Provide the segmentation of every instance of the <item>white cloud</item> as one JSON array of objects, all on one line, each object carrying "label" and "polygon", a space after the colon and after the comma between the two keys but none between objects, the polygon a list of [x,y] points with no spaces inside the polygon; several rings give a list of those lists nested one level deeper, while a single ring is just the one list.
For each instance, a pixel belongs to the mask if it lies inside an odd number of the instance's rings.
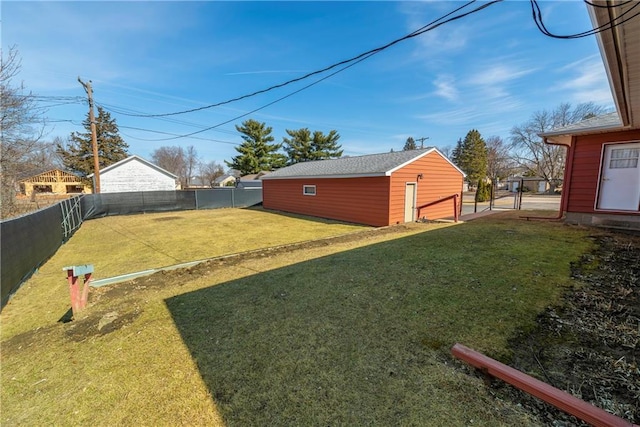
[{"label": "white cloud", "polygon": [[552,91],[564,91],[569,93],[568,97],[568,101],[578,103],[589,102],[593,102],[597,104],[612,104],[612,95],[604,67],[603,63],[598,55],[591,55],[589,57],[576,61],[561,68],[557,71],[568,75],[566,78],[549,89]]},{"label": "white cloud", "polygon": [[513,81],[536,71],[536,68],[520,69],[510,65],[500,64],[488,68],[474,75],[469,81],[471,84],[485,86],[493,86]]},{"label": "white cloud", "polygon": [[457,89],[454,84],[455,80],[453,76],[449,75],[439,75],[433,83],[436,88],[435,94],[450,101],[457,101],[459,97],[459,93]]}]

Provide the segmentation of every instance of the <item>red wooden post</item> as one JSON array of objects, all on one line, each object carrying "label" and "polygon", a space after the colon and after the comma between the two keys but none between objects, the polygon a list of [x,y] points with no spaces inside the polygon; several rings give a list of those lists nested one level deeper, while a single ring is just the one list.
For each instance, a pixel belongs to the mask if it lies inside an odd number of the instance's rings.
[{"label": "red wooden post", "polygon": [[[88,300],[89,285],[93,271],[93,265],[87,264],[87,265],[63,267],[63,271],[67,271],[67,279],[69,284],[69,288],[72,310],[74,316],[85,308]],[[78,282],[78,278],[80,275],[84,275],[84,280],[82,290],[81,290]]]},{"label": "red wooden post", "polygon": [[616,416],[571,395],[524,373],[475,351],[458,343],[453,346],[451,353],[456,357],[475,367],[512,385],[596,427],[640,427],[631,422]]},{"label": "red wooden post", "polygon": [[453,197],[454,215],[454,222],[458,223],[459,210],[458,212],[457,199],[458,197],[456,193]]}]

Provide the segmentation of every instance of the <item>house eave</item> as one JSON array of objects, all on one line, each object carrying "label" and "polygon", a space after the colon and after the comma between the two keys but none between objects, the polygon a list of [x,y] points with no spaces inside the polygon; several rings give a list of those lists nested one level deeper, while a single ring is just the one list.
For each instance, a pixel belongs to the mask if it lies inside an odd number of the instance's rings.
[{"label": "house eave", "polygon": [[595,6],[586,6],[594,29],[600,29],[596,37],[616,108],[623,126],[635,128],[640,127],[640,63],[637,59],[640,54],[640,24],[638,20],[629,18],[632,9],[636,6],[635,2],[629,2],[618,0],[607,1],[599,0],[594,0]]}]

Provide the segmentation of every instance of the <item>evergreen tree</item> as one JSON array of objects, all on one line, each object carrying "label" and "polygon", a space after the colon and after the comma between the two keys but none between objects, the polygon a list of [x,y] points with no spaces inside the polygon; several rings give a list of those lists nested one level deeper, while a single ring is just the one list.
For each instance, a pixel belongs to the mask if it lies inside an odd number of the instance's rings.
[{"label": "evergreen tree", "polygon": [[312,148],[311,133],[308,128],[304,128],[297,130],[291,130],[287,129],[286,132],[291,138],[283,137],[283,145],[288,157],[288,164],[290,165],[301,162],[312,160]]},{"label": "evergreen tree", "polygon": [[488,201],[491,197],[491,184],[486,182],[486,181],[482,179],[478,182],[478,186],[476,190],[475,199],[478,202],[484,202]]},{"label": "evergreen tree", "polygon": [[336,130],[332,130],[326,135],[320,131],[315,131],[312,135],[308,128],[303,128],[298,130],[285,130],[291,138],[283,137],[283,144],[284,148],[287,153],[289,165],[301,162],[316,160],[321,160],[341,157],[343,152],[340,145],[337,142],[340,137]]},{"label": "evergreen tree", "polygon": [[473,129],[467,133],[463,141],[460,152],[458,165],[467,175],[468,182],[472,183],[476,183],[487,176],[487,148],[484,140],[481,135],[477,130]]},{"label": "evergreen tree", "polygon": [[270,171],[285,166],[287,159],[285,155],[277,152],[283,144],[268,144],[275,139],[271,136],[272,127],[266,127],[265,123],[261,123],[252,119],[242,122],[242,126],[236,125],[236,130],[242,134],[243,143],[239,146],[235,148],[239,154],[230,161],[225,161],[228,167],[237,170],[243,175],[257,173],[261,171]]},{"label": "evergreen tree", "polygon": [[[56,148],[57,153],[61,156],[64,166],[71,171],[85,177],[94,172],[94,166],[91,131],[91,127],[88,112],[87,117],[83,122],[85,133],[73,132],[70,136],[67,146],[59,142]],[[115,120],[111,118],[110,114],[102,108],[98,106],[98,114],[96,118],[96,130],[99,165],[100,169],[115,163],[128,157],[128,144],[122,139],[118,133],[118,127]]]},{"label": "evergreen tree", "polygon": [[343,152],[341,145],[337,142],[341,136],[335,130],[331,130],[326,136],[322,131],[314,131],[311,143],[312,149],[312,156],[314,160],[323,160],[327,159],[338,158],[342,156]]},{"label": "evergreen tree", "polygon": [[413,137],[408,137],[403,148],[403,151],[415,150],[418,148],[416,143]]},{"label": "evergreen tree", "polygon": [[455,147],[452,152],[451,158],[452,162],[458,166],[459,167],[461,167],[461,159],[463,143],[462,139],[460,138],[457,142]]}]

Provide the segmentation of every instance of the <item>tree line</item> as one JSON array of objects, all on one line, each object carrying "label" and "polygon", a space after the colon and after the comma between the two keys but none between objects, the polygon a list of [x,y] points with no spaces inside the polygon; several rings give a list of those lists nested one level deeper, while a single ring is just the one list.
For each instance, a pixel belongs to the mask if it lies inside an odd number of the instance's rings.
[{"label": "tree line", "polygon": [[[484,201],[489,197],[488,186],[515,174],[525,176],[541,178],[549,184],[552,191],[563,179],[566,151],[564,147],[546,144],[539,134],[597,116],[606,112],[605,108],[590,102],[573,107],[568,103],[563,103],[554,109],[535,112],[527,122],[514,126],[510,131],[509,143],[498,136],[491,136],[485,140],[477,129],[470,130],[464,138],[460,138],[453,149],[447,147],[443,150],[445,155],[467,175],[466,180],[470,186],[476,188],[479,201]],[[413,137],[408,137],[402,150],[412,150],[418,148]]]},{"label": "tree line", "polygon": [[[0,213],[4,219],[12,214],[20,177],[26,173],[46,169],[63,168],[84,178],[93,172],[93,155],[88,114],[83,123],[84,132],[74,132],[65,140],[56,136],[52,141],[46,138],[46,110],[37,105],[35,96],[22,85],[13,83],[20,71],[20,61],[16,47],[2,52],[0,72],[0,131],[2,139],[0,158]],[[568,125],[606,112],[604,108],[591,103],[578,104],[575,108],[566,102],[554,109],[535,112],[528,121],[512,128],[507,143],[497,136],[484,139],[478,130],[473,129],[452,148],[446,147],[441,151],[466,173],[470,184],[477,185],[481,182],[503,179],[515,173],[541,177],[553,186],[561,180],[563,176],[566,148],[545,144],[539,134],[559,127]],[[325,133],[304,128],[287,131],[280,143],[276,143],[271,130],[265,123],[250,119],[235,127],[243,140],[236,148],[237,155],[225,161],[228,170],[240,175],[269,171],[295,163],[341,157],[343,152],[336,129]],[[156,149],[151,156],[154,163],[178,176],[183,187],[193,186],[192,178],[197,177],[200,185],[211,186],[225,171],[223,165],[202,161],[194,147],[167,146]],[[99,106],[96,121],[99,164],[102,169],[129,156],[129,145],[120,137],[116,121]],[[408,138],[403,149],[409,150],[418,148],[413,138]]]},{"label": "tree line", "polygon": [[[334,129],[327,134],[320,131],[311,132],[308,128],[286,131],[288,137],[283,137],[282,143],[273,143],[272,128],[261,122],[250,119],[235,127],[243,141],[235,148],[238,154],[225,163],[231,172],[237,175],[244,175],[274,170],[288,165],[311,160],[320,160],[340,157],[343,151],[338,143],[340,136]],[[202,162],[194,146],[163,146],[151,152],[151,160],[158,166],[178,176],[183,189],[194,185],[203,186],[213,186],[215,180],[225,173],[223,166],[214,162]],[[82,177],[93,173],[93,162],[90,123],[88,117],[82,122],[86,132],[73,132],[66,142],[58,140],[56,144],[56,152],[60,159],[64,168]],[[96,125],[99,164],[101,169],[128,157],[128,146],[118,133],[117,124],[107,111],[98,106]]]}]

